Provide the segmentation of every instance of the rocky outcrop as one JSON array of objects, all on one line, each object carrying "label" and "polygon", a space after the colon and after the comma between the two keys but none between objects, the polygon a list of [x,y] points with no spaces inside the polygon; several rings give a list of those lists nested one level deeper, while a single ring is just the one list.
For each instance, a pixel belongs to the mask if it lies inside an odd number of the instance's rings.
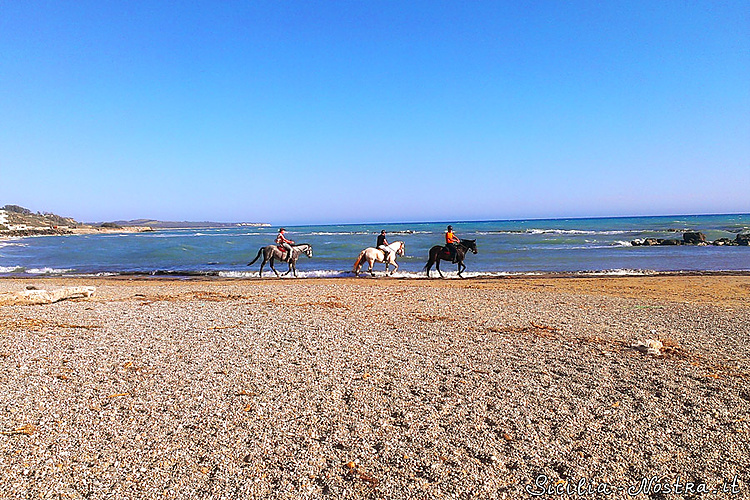
[{"label": "rocky outcrop", "polygon": [[660,239],[652,238],[638,239],[631,241],[631,246],[670,246],[687,245],[706,246],[710,244],[717,246],[750,246],[750,233],[741,233],[736,236],[734,240],[724,237],[711,242],[708,241],[704,233],[696,231],[685,231],[682,239]]},{"label": "rocky outcrop", "polygon": [[683,234],[683,240],[685,244],[707,244],[705,233],[693,231],[689,231],[684,233]]},{"label": "rocky outcrop", "polygon": [[7,237],[18,237],[41,236],[49,236],[60,235],[73,234],[73,231],[66,229],[38,228],[34,228],[30,229],[2,231],[0,236]]},{"label": "rocky outcrop", "polygon": [[661,240],[656,240],[660,243],[658,244],[664,246],[673,245],[680,245],[684,244],[683,240],[673,239],[665,239]]},{"label": "rocky outcrop", "polygon": [[734,240],[729,239],[724,237],[725,238],[720,238],[711,243],[715,246],[730,246],[735,245]]}]

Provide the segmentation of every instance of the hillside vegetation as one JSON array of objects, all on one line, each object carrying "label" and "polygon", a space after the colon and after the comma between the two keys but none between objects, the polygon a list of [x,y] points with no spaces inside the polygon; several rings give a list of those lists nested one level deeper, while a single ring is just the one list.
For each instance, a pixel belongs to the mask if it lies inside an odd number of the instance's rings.
[{"label": "hillside vegetation", "polygon": [[45,229],[61,227],[77,227],[82,225],[74,219],[69,217],[65,217],[47,212],[39,212],[35,213],[28,209],[17,205],[5,205],[0,210],[4,213],[6,221],[5,225],[9,228],[16,226],[24,225],[31,229]]}]

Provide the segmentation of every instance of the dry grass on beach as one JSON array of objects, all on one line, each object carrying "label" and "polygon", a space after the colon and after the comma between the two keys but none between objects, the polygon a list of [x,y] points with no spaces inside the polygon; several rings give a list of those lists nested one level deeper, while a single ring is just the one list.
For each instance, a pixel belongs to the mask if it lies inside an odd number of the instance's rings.
[{"label": "dry grass on beach", "polygon": [[[94,297],[44,305],[0,306],[0,498],[562,498],[555,494],[532,496],[525,488],[544,475],[557,490],[580,482],[612,488],[611,498],[692,498],[688,495],[629,495],[625,489],[657,476],[661,485],[691,482],[712,492],[700,498],[748,498],[750,489],[750,276],[656,276],[644,277],[436,280],[351,279],[261,280],[0,279],[0,292],[20,290],[31,284],[44,288],[96,285]],[[661,340],[663,355],[651,356],[632,348],[634,341]]]}]

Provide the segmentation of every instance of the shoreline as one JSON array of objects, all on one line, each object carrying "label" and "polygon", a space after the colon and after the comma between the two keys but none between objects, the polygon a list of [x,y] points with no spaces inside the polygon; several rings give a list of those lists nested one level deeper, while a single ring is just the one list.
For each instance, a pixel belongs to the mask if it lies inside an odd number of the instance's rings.
[{"label": "shoreline", "polygon": [[292,289],[298,286],[341,286],[391,289],[397,287],[434,289],[493,290],[539,290],[586,295],[607,295],[628,298],[646,298],[676,302],[697,302],[750,307],[750,272],[704,272],[687,274],[667,273],[663,274],[626,276],[616,275],[610,276],[552,275],[479,277],[462,279],[442,279],[438,278],[422,279],[383,277],[367,277],[259,278],[227,278],[215,276],[191,276],[187,277],[138,275],[92,276],[44,276],[0,277],[0,285],[8,286],[15,281],[26,287],[33,281],[39,282],[41,287],[51,283],[54,287],[67,286],[125,286],[129,288],[146,287],[188,287],[192,284],[214,288],[244,286]]},{"label": "shoreline", "polygon": [[[430,278],[423,272],[410,272],[410,276],[385,274],[381,271],[376,271],[376,276],[370,276],[365,272],[356,277],[352,271],[321,271],[323,272],[340,273],[326,276],[316,275],[307,276],[303,273],[320,271],[300,271],[301,277],[284,276],[276,277],[270,269],[265,269],[263,278],[257,276],[257,271],[168,271],[164,270],[150,271],[138,271],[83,273],[67,273],[55,272],[24,274],[0,274],[0,279],[52,279],[56,278],[89,279],[135,279],[156,280],[160,279],[199,280],[255,280],[262,281],[283,280],[360,280],[449,281],[521,279],[575,279],[598,278],[627,278],[669,276],[679,277],[708,276],[750,276],[750,270],[692,270],[680,271],[620,270],[552,272],[535,271],[525,272],[483,271],[464,271],[467,275],[462,278],[455,275],[453,271],[446,272],[447,278],[439,278],[434,270]],[[228,275],[234,273],[242,275]]]}]

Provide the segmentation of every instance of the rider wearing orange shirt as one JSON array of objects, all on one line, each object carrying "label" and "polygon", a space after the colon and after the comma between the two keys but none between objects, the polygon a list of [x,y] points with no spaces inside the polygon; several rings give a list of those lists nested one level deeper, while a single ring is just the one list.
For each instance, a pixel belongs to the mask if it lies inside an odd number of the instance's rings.
[{"label": "rider wearing orange shirt", "polygon": [[446,246],[450,253],[450,257],[453,263],[457,262],[456,261],[456,257],[457,249],[455,245],[460,242],[460,239],[453,233],[453,229],[451,225],[448,224],[446,234],[445,232]]}]

